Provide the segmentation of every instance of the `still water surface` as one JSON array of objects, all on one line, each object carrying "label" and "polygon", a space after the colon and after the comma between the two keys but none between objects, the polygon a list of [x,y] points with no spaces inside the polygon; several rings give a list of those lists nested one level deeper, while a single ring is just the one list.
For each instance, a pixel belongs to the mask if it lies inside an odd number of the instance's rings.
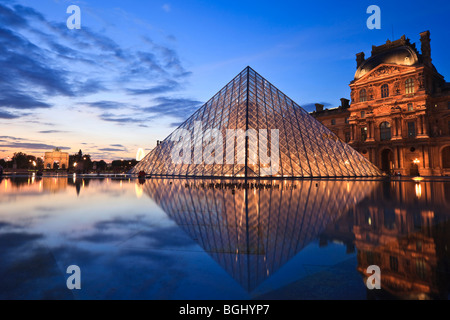
[{"label": "still water surface", "polygon": [[[450,279],[450,180],[336,180],[250,181],[247,187],[241,181],[160,179],[145,180],[103,178],[7,177],[0,180],[0,299],[375,299],[406,299],[448,298]],[[71,265],[79,265],[82,273],[82,290],[69,291],[66,286],[66,268]],[[367,266],[380,265],[382,290],[368,291],[365,284]]]}]

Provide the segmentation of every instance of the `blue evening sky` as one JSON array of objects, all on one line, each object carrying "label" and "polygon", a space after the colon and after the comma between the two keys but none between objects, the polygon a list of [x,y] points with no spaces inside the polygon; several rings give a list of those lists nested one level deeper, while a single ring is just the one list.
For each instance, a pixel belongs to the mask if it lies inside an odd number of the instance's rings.
[{"label": "blue evening sky", "polygon": [[[388,39],[399,38],[404,34],[420,48],[419,33],[430,29],[433,63],[442,75],[450,77],[450,63],[448,58],[450,34],[450,1],[444,1],[257,1],[153,1],[131,0],[126,1],[0,0],[0,158],[12,156],[14,152],[23,151],[39,156],[57,146],[74,153],[80,149],[98,159],[133,158],[138,148],[151,149],[203,103],[248,65],[306,109],[312,112],[314,103],[323,103],[328,107],[337,107],[342,97],[349,98],[349,84],[356,70],[355,54],[364,50],[368,58],[372,45],[381,45]],[[373,4],[381,8],[381,30],[370,30],[366,27],[367,7]],[[81,8],[81,30],[67,30],[67,7],[74,4]]]}]

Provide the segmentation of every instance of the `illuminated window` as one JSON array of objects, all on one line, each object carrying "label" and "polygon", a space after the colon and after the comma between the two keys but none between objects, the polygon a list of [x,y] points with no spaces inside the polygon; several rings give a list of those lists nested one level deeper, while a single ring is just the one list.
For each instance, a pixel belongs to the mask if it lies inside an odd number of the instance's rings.
[{"label": "illuminated window", "polygon": [[367,94],[366,89],[361,89],[359,95],[360,93],[359,98],[359,102],[363,102],[367,101]]},{"label": "illuminated window", "polygon": [[410,78],[405,81],[405,92],[406,94],[410,94],[415,92],[414,83],[414,79]]},{"label": "illuminated window", "polygon": [[391,140],[391,126],[389,122],[382,122],[380,125],[380,140],[382,141]]},{"label": "illuminated window", "polygon": [[414,111],[414,108],[412,103],[409,103],[408,106],[408,111]]},{"label": "illuminated window", "polygon": [[381,86],[381,97],[384,98],[389,97],[389,86],[386,84],[385,84]]},{"label": "illuminated window", "polygon": [[362,127],[361,130],[361,139],[363,142],[367,140],[367,127]]}]

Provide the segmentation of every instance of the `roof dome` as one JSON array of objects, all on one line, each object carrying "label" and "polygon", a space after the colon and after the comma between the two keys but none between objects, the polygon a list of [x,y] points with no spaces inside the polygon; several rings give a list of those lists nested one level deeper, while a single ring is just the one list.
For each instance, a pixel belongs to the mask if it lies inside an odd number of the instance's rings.
[{"label": "roof dome", "polygon": [[417,51],[409,45],[404,45],[398,47],[392,48],[376,53],[372,50],[372,56],[368,59],[361,63],[357,70],[355,74],[355,80],[360,78],[378,66],[382,64],[394,64],[398,65],[411,66],[416,64],[419,60]]}]

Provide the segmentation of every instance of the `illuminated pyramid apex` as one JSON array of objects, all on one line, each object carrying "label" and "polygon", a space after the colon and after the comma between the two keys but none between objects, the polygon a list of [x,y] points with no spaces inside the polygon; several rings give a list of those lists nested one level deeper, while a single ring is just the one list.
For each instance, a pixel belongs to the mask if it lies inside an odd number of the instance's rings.
[{"label": "illuminated pyramid apex", "polygon": [[251,68],[247,67],[202,106],[144,158],[130,173],[138,173],[143,171],[147,174],[159,176],[225,177],[349,177],[381,175],[379,170],[365,158],[345,143],[293,101]]}]

